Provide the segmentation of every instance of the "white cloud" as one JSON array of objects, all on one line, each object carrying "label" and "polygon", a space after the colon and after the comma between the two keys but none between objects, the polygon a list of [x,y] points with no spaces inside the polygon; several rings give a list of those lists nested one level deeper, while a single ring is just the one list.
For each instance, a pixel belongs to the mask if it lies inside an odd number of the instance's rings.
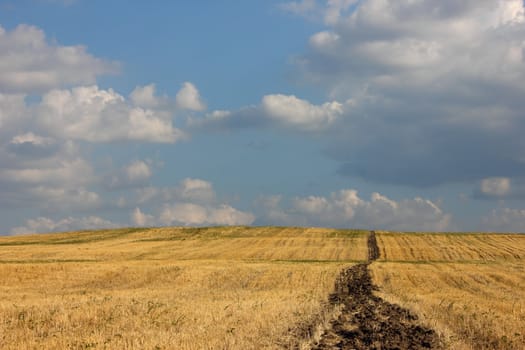
[{"label": "white cloud", "polygon": [[[328,79],[334,94],[342,93],[345,97],[351,87],[361,89],[365,83],[370,88],[384,88],[381,83],[387,77],[402,90],[415,85],[422,87],[426,91],[436,87],[427,85],[431,82],[445,84],[437,87],[444,88],[455,83],[467,84],[462,78],[483,79],[488,78],[516,85],[515,74],[523,74],[521,55],[525,44],[520,36],[525,20],[522,0],[468,1],[459,4],[453,1],[396,1],[368,0],[359,2],[351,13],[328,22],[330,29],[313,35],[310,41],[313,54],[304,56],[302,62],[306,64],[308,73],[317,74],[319,79]],[[325,9],[327,13],[334,9],[334,2],[330,2]],[[343,5],[348,8],[350,1]]]},{"label": "white cloud", "polygon": [[31,132],[29,132],[14,136],[6,146],[6,149],[9,154],[19,156],[17,157],[36,158],[40,158],[52,155],[53,153],[57,152],[60,146],[54,139],[40,136]]},{"label": "white cloud", "polygon": [[146,187],[137,190],[135,200],[131,199],[125,202],[143,205],[147,203],[149,208],[154,208],[155,215],[143,213],[137,206],[131,213],[132,219],[135,224],[140,226],[149,225],[183,225],[187,226],[198,225],[249,225],[255,220],[255,216],[251,213],[239,210],[226,203],[221,203],[217,198],[212,183],[201,179],[185,178],[176,186],[168,188]]},{"label": "white cloud", "polygon": [[138,86],[134,89],[130,95],[130,100],[135,106],[149,108],[154,108],[166,103],[167,101],[167,97],[160,97],[156,96],[156,88],[155,84],[150,84],[145,86]]},{"label": "white cloud", "polygon": [[176,204],[165,207],[162,211],[159,218],[162,223],[166,225],[177,224],[190,225],[201,225],[207,223],[209,214],[207,209],[204,207],[196,204],[190,203],[179,203],[181,204]]},{"label": "white cloud", "polygon": [[87,52],[84,46],[61,46],[48,41],[43,31],[36,27],[25,25],[20,25],[9,32],[0,26],[0,91],[7,92],[41,92],[49,89],[76,84],[91,84],[95,82],[97,76],[110,73],[115,73],[118,69],[118,65],[113,62],[109,62],[93,56]]},{"label": "white cloud", "polygon": [[176,95],[175,101],[178,108],[189,110],[198,111],[202,111],[206,109],[206,105],[202,100],[199,92],[195,86],[189,82],[185,82],[182,87]]},{"label": "white cloud", "polygon": [[480,186],[480,190],[483,195],[492,196],[503,196],[508,195],[511,189],[511,182],[509,178],[501,177],[497,177],[495,178],[488,178],[482,180]]},{"label": "white cloud", "polygon": [[240,211],[228,205],[224,204],[217,207],[212,207],[189,203],[177,203],[172,205],[166,205],[162,211],[159,218],[162,223],[166,225],[184,225],[188,226],[201,225],[250,225],[255,220],[255,216],[251,213]]},{"label": "white cloud", "polygon": [[214,189],[212,183],[201,179],[189,178],[184,178],[178,185],[171,187],[162,187],[164,188],[150,186],[137,189],[136,192],[136,203],[140,204],[156,202],[168,202],[172,201],[197,203],[206,205],[215,203],[216,198],[216,194]]},{"label": "white cloud", "polygon": [[31,132],[28,132],[28,133],[17,135],[13,137],[10,143],[15,145],[30,144],[38,146],[43,146],[51,144],[54,142],[52,139],[39,136]]},{"label": "white cloud", "polygon": [[280,123],[301,129],[312,131],[325,128],[333,123],[336,119],[342,115],[343,111],[342,103],[334,102],[328,102],[319,106],[313,105],[307,101],[298,98],[294,96],[290,96],[277,94],[278,95],[268,95],[263,97],[261,106],[268,117]]},{"label": "white cloud", "polygon": [[155,218],[151,215],[144,214],[140,209],[140,208],[136,207],[131,216],[132,216],[132,220],[133,224],[137,226],[142,227],[148,226],[155,221]]},{"label": "white cloud", "polygon": [[54,139],[32,132],[13,133],[5,139],[6,143],[0,143],[0,204],[23,209],[36,208],[45,212],[52,212],[63,211],[72,212],[76,210],[91,210],[100,206],[102,201],[98,194],[87,188],[95,186],[99,180],[97,171],[74,142]]},{"label": "white cloud", "polygon": [[0,180],[26,185],[40,185],[44,184],[55,185],[63,185],[67,184],[68,186],[83,185],[91,183],[94,179],[95,175],[91,164],[82,158],[64,159],[58,157],[46,160],[33,162],[22,168],[14,168],[0,169]]},{"label": "white cloud", "polygon": [[[341,163],[340,173],[382,183],[428,186],[450,182],[474,182],[489,178],[517,176],[525,171],[520,150],[525,147],[525,121],[523,117],[525,82],[525,14],[523,0],[442,1],[380,0],[332,0],[317,8],[319,18],[325,18],[326,28],[311,36],[308,51],[294,59],[303,81],[324,88],[331,100],[344,101],[342,114],[337,114],[337,124],[326,132],[327,140],[326,153]],[[294,116],[298,118],[305,113],[299,112]]]},{"label": "white cloud", "polygon": [[[288,213],[284,211],[281,207],[281,203],[283,199],[283,195],[266,195],[260,197],[256,199],[254,203],[257,208],[263,213],[263,217],[267,224],[272,225],[280,224],[289,225],[293,223],[292,219]],[[299,223],[294,224],[299,226]]]},{"label": "white cloud", "polygon": [[146,180],[150,178],[152,174],[150,167],[143,161],[138,160],[133,162],[128,166],[127,166],[125,170],[127,179],[132,183],[139,182]]},{"label": "white cloud", "polygon": [[491,213],[483,218],[483,224],[482,229],[483,231],[504,232],[516,232],[525,233],[525,209],[499,208],[491,211]]},{"label": "white cloud", "polygon": [[49,186],[39,186],[27,189],[28,194],[30,194],[35,202],[37,204],[48,211],[54,212],[72,210],[88,210],[96,208],[102,204],[102,200],[98,193],[90,191],[82,187],[78,188],[48,187]]},{"label": "white cloud", "polygon": [[17,234],[40,233],[64,231],[71,231],[93,229],[113,228],[118,227],[118,225],[108,220],[95,216],[90,216],[81,218],[69,217],[63,219],[55,220],[44,217],[39,217],[35,219],[31,219],[27,220],[24,226],[16,227],[11,230],[11,234]]},{"label": "white cloud", "polygon": [[137,141],[167,143],[172,143],[185,138],[184,132],[172,126],[171,114],[165,112],[133,106],[126,102],[125,98],[112,90],[102,90],[95,86],[86,86],[65,90],[54,90],[42,96],[42,101],[36,108],[36,114],[35,118],[40,126],[50,134],[56,137],[94,142],[129,141]]},{"label": "white cloud", "polygon": [[23,121],[25,113],[27,113],[25,103],[25,95],[21,94],[6,94],[0,93],[0,136],[7,132],[6,131],[10,129],[15,125],[19,124],[22,119]]},{"label": "white cloud", "polygon": [[478,199],[495,199],[500,200],[511,199],[516,200],[525,198],[525,178],[522,176],[517,176],[515,177],[492,177],[481,180],[473,192],[472,197]]},{"label": "white cloud", "polygon": [[350,7],[358,3],[358,0],[328,0],[326,10],[324,15],[324,19],[325,23],[329,25],[333,25],[337,24],[340,18],[348,11]]},{"label": "white cloud", "polygon": [[348,100],[343,104],[336,101],[327,102],[321,105],[315,105],[305,100],[292,95],[273,94],[264,96],[259,106],[251,106],[242,108],[236,111],[229,111],[219,110],[209,113],[202,117],[192,118],[188,118],[188,126],[194,128],[217,130],[250,127],[270,126],[283,127],[302,132],[310,132],[315,133],[325,131],[334,125],[343,115],[346,107],[352,107],[352,101]]},{"label": "white cloud", "polygon": [[151,162],[150,160],[135,160],[117,170],[116,169],[105,176],[102,181],[104,186],[109,189],[142,188],[148,181],[152,177],[153,173]]},{"label": "white cloud", "polygon": [[336,33],[329,31],[323,31],[317,33],[310,37],[309,42],[311,46],[316,48],[317,49],[326,49],[337,44],[340,39],[340,36]]},{"label": "white cloud", "polygon": [[181,181],[180,185],[176,188],[175,197],[184,200],[195,202],[212,203],[215,199],[215,192],[211,183],[205,180],[189,178],[186,178]]},{"label": "white cloud", "polygon": [[258,203],[265,215],[264,219],[268,224],[299,225],[310,225],[334,227],[357,227],[393,230],[426,231],[444,231],[449,228],[451,216],[445,213],[434,203],[427,199],[417,198],[395,201],[378,193],[373,193],[369,200],[359,198],[357,190],[346,189],[332,193],[329,197],[317,196],[296,197],[291,200],[289,206],[282,207],[282,197],[278,196],[263,197]]}]

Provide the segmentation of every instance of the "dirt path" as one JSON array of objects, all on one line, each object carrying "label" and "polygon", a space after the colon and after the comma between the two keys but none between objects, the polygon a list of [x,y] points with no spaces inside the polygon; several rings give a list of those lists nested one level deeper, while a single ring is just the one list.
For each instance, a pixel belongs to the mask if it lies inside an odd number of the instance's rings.
[{"label": "dirt path", "polygon": [[313,348],[320,350],[331,349],[433,349],[440,348],[438,336],[433,330],[425,328],[417,324],[417,316],[413,315],[407,310],[395,305],[386,302],[373,294],[374,287],[368,269],[368,265],[379,257],[379,251],[376,241],[375,234],[372,230],[368,238],[368,263],[354,266],[343,271],[336,283],[336,290],[330,297],[330,303],[343,305],[342,313],[337,320],[332,321],[330,329],[325,332],[318,345]]},{"label": "dirt path", "polygon": [[378,259],[380,255],[379,250],[377,243],[375,234],[374,230],[373,232],[372,230],[368,236],[368,261],[370,262]]}]

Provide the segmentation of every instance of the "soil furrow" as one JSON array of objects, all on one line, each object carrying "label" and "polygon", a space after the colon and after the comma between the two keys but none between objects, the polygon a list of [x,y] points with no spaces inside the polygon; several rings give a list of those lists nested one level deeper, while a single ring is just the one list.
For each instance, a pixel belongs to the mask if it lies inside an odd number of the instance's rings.
[{"label": "soil furrow", "polygon": [[317,345],[312,348],[319,350],[332,349],[433,349],[440,348],[438,336],[433,330],[417,325],[417,317],[401,307],[386,302],[373,294],[374,287],[368,269],[368,265],[379,257],[379,253],[374,232],[371,232],[368,239],[368,263],[354,266],[343,271],[337,281],[335,291],[330,297],[330,303],[342,305],[342,311],[338,319],[332,321],[330,329],[326,331]]},{"label": "soil furrow", "polygon": [[370,262],[376,260],[380,257],[379,249],[374,231],[371,231],[369,235],[368,236],[368,261]]}]

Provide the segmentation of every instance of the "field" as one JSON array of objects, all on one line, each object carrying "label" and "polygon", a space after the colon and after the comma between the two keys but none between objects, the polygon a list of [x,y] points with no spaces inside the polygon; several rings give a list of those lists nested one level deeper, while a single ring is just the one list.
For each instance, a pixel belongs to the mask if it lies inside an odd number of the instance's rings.
[{"label": "field", "polygon": [[322,229],[260,228],[235,227],[229,228],[192,229],[188,228],[134,229],[0,238],[0,349],[7,349],[266,349],[289,347],[309,340],[301,325],[326,325],[335,310],[323,306],[341,269],[366,258],[366,232]]},{"label": "field", "polygon": [[412,310],[420,316],[421,321],[440,333],[450,349],[525,349],[525,235],[477,234],[425,234],[377,233],[377,239],[380,250],[380,259],[371,265],[374,283],[381,289],[379,295],[385,299]]},{"label": "field", "polygon": [[[434,330],[445,347],[452,349],[525,349],[525,235],[376,233],[379,258],[369,264],[368,231],[307,228],[250,227],[218,227],[213,228],[171,228],[127,229],[11,237],[0,237],[0,349],[269,349],[306,348],[321,340],[320,333],[333,334],[334,320],[345,316],[345,309],[333,302],[334,282],[342,280],[341,271],[358,271],[362,282],[369,273],[376,288],[367,288],[386,302],[369,295],[363,303],[372,301],[389,313],[377,316],[379,324],[392,323],[391,308],[401,316],[405,313],[387,303],[398,304],[418,317],[416,322]],[[352,284],[363,284],[349,278],[349,285],[338,292],[350,293],[347,302],[354,303]],[[337,293],[340,304],[346,296]]]}]

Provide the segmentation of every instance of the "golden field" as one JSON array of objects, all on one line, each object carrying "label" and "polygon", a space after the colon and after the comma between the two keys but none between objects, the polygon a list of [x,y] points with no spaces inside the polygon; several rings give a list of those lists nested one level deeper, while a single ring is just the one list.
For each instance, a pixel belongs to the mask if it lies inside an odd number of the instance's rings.
[{"label": "golden field", "polygon": [[322,327],[336,310],[328,310],[323,304],[334,285],[334,281],[342,268],[366,259],[366,231],[288,228],[201,228],[126,229],[90,232],[80,232],[0,238],[0,349],[276,349],[307,342],[300,325],[312,324]]},{"label": "golden field", "polygon": [[[309,228],[261,227],[217,227],[212,228],[171,228],[127,229],[9,237],[0,237],[0,349],[281,349],[296,346],[306,349],[338,310],[328,307],[326,302],[341,269],[367,260],[367,231]],[[420,322],[435,329],[449,349],[525,349],[525,235],[469,234],[428,234],[375,232],[381,256],[369,266],[380,297],[409,309],[419,316]],[[312,324],[315,332],[306,332]]]},{"label": "golden field", "polygon": [[389,301],[410,309],[420,316],[421,321],[439,332],[450,349],[525,349],[525,235],[479,234],[424,234],[376,233],[381,258],[370,266],[374,282],[380,289],[379,295]]}]

